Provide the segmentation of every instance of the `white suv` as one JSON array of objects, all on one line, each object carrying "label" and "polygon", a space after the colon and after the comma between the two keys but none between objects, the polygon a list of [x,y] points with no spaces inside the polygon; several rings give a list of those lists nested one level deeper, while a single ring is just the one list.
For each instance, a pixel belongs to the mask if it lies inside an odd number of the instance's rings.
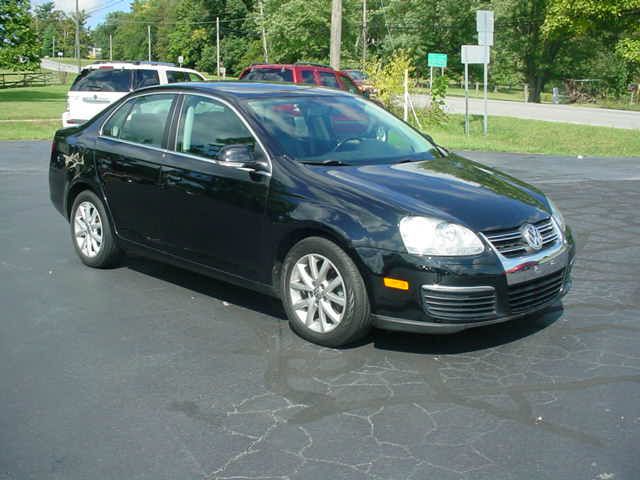
[{"label": "white suv", "polygon": [[171,63],[149,62],[97,62],[84,68],[74,82],[68,94],[67,107],[62,116],[62,122],[64,127],[79,125],[90,119],[105,108],[130,92],[145,87],[161,84],[184,82],[204,81],[205,77],[200,73],[194,70],[177,67]]}]

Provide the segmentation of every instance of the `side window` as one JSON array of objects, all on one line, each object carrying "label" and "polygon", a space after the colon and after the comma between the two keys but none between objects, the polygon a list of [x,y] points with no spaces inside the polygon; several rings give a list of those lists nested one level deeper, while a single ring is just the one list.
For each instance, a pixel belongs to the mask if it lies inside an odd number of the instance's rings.
[{"label": "side window", "polygon": [[359,89],[355,84],[349,77],[345,75],[341,75],[339,80],[341,80],[345,90],[351,93],[357,94],[361,94]]},{"label": "side window", "polygon": [[160,83],[158,73],[156,70],[135,70],[135,89],[157,85]]},{"label": "side window", "polygon": [[175,95],[171,94],[159,94],[142,96],[132,99],[120,108],[103,127],[103,135],[128,141],[157,147],[161,147],[167,121]]},{"label": "side window", "polygon": [[249,145],[257,152],[261,150],[255,146],[255,139],[234,111],[214,99],[192,95],[186,95],[183,103],[178,130],[176,148],[178,152],[187,153],[210,159],[217,159],[220,149],[226,145],[238,144]]},{"label": "side window", "polygon": [[315,84],[315,80],[314,75],[312,70],[305,69],[300,71],[301,75],[301,83],[306,84]]},{"label": "side window", "polygon": [[327,86],[333,88],[339,88],[339,84],[338,84],[336,76],[334,73],[323,71],[319,71],[320,83],[322,85]]},{"label": "side window", "polygon": [[196,75],[192,73],[181,71],[172,71],[168,70],[166,72],[168,83],[189,82],[201,81],[201,79]]},{"label": "side window", "polygon": [[104,125],[102,129],[102,135],[109,137],[116,138],[120,138],[120,134],[122,131],[122,127],[124,123],[127,118],[132,106],[134,102],[133,101],[129,101],[118,109],[109,119]]}]

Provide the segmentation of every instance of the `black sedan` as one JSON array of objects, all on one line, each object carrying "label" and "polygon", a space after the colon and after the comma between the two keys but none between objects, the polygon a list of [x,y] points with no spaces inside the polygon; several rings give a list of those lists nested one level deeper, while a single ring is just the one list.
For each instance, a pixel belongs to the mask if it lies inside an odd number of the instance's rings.
[{"label": "black sedan", "polygon": [[329,346],[347,345],[364,336],[373,327],[445,334],[498,322],[538,311],[557,301],[568,291],[575,248],[571,233],[558,209],[541,191],[514,178],[451,153],[370,101],[344,92],[306,86],[225,82],[175,85],[138,90],[114,104],[83,125],[57,131],[52,146],[49,181],[52,203],[69,222],[74,246],[83,263],[100,269],[115,264],[123,252],[136,252],[282,298],[292,328],[307,340]]}]

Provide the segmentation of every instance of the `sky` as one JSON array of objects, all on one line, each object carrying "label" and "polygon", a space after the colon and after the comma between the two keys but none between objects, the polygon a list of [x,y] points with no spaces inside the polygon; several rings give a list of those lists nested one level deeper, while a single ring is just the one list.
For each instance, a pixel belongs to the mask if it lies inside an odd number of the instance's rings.
[{"label": "sky", "polygon": [[[130,0],[79,0],[79,9],[91,13],[88,22],[88,26],[93,27],[102,22],[108,13],[114,11],[128,11]],[[57,9],[67,12],[71,12],[75,10],[75,0],[54,0]],[[46,2],[48,0],[32,0],[32,7]]]}]

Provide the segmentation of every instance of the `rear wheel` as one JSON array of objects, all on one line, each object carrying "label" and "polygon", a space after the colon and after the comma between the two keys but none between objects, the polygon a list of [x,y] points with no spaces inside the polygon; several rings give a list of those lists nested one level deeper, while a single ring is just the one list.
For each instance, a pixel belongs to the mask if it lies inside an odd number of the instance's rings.
[{"label": "rear wheel", "polygon": [[97,268],[106,268],[116,263],[120,256],[120,252],[102,201],[92,191],[86,190],[77,195],[72,206],[70,218],[71,233],[75,249],[79,257],[86,265]]},{"label": "rear wheel", "polygon": [[324,346],[336,347],[353,343],[367,334],[371,329],[370,306],[364,282],[354,262],[343,250],[334,243],[321,237],[310,237],[297,243],[287,255],[284,262],[281,289],[282,298],[292,329],[305,339]]}]

